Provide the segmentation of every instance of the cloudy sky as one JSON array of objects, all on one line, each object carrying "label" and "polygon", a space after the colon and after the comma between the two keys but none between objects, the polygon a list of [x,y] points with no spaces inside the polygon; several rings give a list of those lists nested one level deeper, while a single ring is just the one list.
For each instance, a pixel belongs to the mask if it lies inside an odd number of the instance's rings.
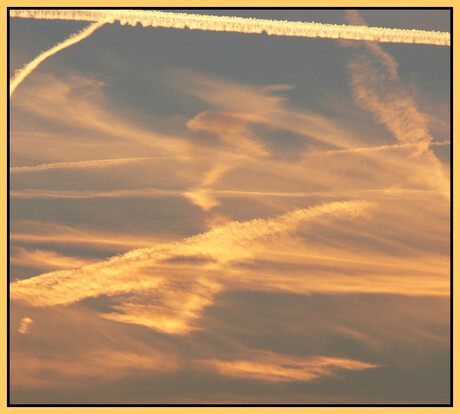
[{"label": "cloudy sky", "polygon": [[[116,23],[100,26],[91,36],[45,60],[15,90],[10,102],[10,151],[11,403],[107,403],[386,404],[449,403],[450,373],[449,301],[450,48],[445,46],[386,43],[131,26]],[[442,31],[451,31],[448,10],[186,10],[193,13]],[[10,75],[43,52],[91,24],[87,22],[10,18]]]}]

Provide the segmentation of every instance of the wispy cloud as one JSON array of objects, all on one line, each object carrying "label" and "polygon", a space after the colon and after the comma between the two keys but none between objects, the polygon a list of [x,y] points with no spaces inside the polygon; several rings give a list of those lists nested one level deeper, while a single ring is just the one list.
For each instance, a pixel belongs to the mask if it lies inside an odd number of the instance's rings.
[{"label": "wispy cloud", "polygon": [[87,265],[95,261],[96,260],[85,259],[61,255],[54,251],[37,249],[30,250],[23,248],[18,248],[16,252],[11,255],[10,259],[10,263],[21,266],[37,267],[43,270],[52,270],[59,269],[78,268]]},{"label": "wispy cloud", "polygon": [[26,334],[30,327],[33,323],[33,319],[32,319],[28,317],[23,317],[25,318],[22,318],[20,326],[18,330],[18,332],[22,334]]},{"label": "wispy cloud", "polygon": [[[33,326],[28,317],[24,317],[19,321],[12,320],[12,327],[19,327],[12,332],[12,342],[11,363],[12,369],[11,382],[13,386],[21,386],[42,389],[71,386],[73,390],[94,386],[114,379],[118,380],[131,375],[135,372],[153,373],[159,375],[169,372],[174,372],[180,368],[179,358],[158,342],[153,346],[144,343],[140,339],[119,328],[112,322],[102,319],[80,306],[55,308],[51,311],[34,309],[33,314]],[[19,332],[24,320],[29,325],[26,335]],[[48,344],[44,347],[39,346],[31,353],[29,343]]]},{"label": "wispy cloud", "polygon": [[172,239],[172,236],[143,237],[136,234],[92,230],[79,227],[73,227],[52,222],[44,222],[28,220],[12,220],[14,230],[10,233],[10,239],[16,242],[50,244],[56,243],[60,245],[91,245],[93,249],[99,246],[104,248],[111,247],[136,248],[149,247],[156,244],[161,244]]},{"label": "wispy cloud", "polygon": [[[414,149],[413,156],[423,160],[423,167],[417,172],[433,187],[442,190],[447,198],[451,197],[449,181],[440,162],[429,147],[432,139],[429,129],[428,118],[422,113],[418,109],[414,99],[404,86],[399,77],[397,70],[397,64],[391,55],[386,52],[377,44],[370,42],[365,42],[360,50],[348,64],[352,77],[353,96],[357,104],[374,115],[377,121],[384,124],[397,140],[403,144],[412,144]],[[356,11],[348,11],[348,20],[364,23]]]},{"label": "wispy cloud", "polygon": [[[123,294],[150,292],[149,298],[156,292],[161,300],[158,305],[151,305],[150,298],[147,304],[130,304],[130,299],[122,300],[121,308],[127,312],[134,311],[127,316],[109,315],[109,317],[150,326],[167,332],[182,333],[186,330],[183,325],[190,319],[198,316],[201,309],[210,304],[212,295],[221,289],[220,284],[203,277],[192,276],[191,283],[183,292],[191,299],[179,299],[175,294],[179,285],[171,278],[174,273],[165,273],[161,266],[174,257],[203,255],[211,260],[210,269],[215,268],[214,263],[221,265],[250,257],[260,243],[269,243],[274,237],[294,231],[299,224],[316,220],[338,217],[352,218],[360,216],[369,209],[369,204],[361,201],[330,203],[306,209],[296,210],[272,219],[257,219],[245,222],[233,222],[205,233],[175,243],[160,245],[150,249],[133,250],[123,255],[114,257],[107,261],[89,265],[77,270],[62,270],[11,283],[11,299],[32,306],[48,306],[73,303],[89,297],[96,297],[102,295],[113,296]],[[146,323],[145,315],[150,314],[151,319],[158,319],[152,311],[156,308],[168,315],[167,306],[172,308],[176,319],[174,323],[167,317],[161,321]],[[159,271],[154,271],[152,266],[156,266]],[[170,328],[175,322],[177,328]]]},{"label": "wispy cloud", "polygon": [[[311,94],[309,79],[280,72],[275,81],[293,84],[262,85],[274,77],[255,77],[252,85],[235,81],[237,72],[221,72],[220,78],[194,73],[185,65],[167,70],[168,84],[154,74],[158,94],[129,95],[136,100],[135,107],[120,106],[123,85],[78,74],[75,67],[64,76],[35,72],[11,101],[12,214],[11,227],[11,377],[13,402],[202,403],[361,403],[447,401],[449,364],[450,220],[447,198],[448,175],[448,105],[424,88],[408,87],[399,77],[397,63],[399,49],[444,54],[446,48],[397,46],[394,58],[374,42],[347,42],[355,106],[340,87],[317,84],[328,100],[326,105]],[[205,25],[205,20],[189,21],[170,13],[120,11],[119,22],[129,24],[156,18],[158,24]],[[100,18],[96,11],[63,10],[61,14],[46,10],[30,12],[36,17]],[[312,43],[320,54],[327,41],[258,38],[255,43]],[[123,57],[119,48],[101,54],[98,64],[110,66],[111,74],[122,75],[111,61]],[[139,65],[137,86],[143,87],[142,79],[152,80],[151,65]],[[162,105],[161,115],[153,115],[150,103]],[[324,56],[331,69],[339,54]],[[237,20],[231,20],[225,30],[239,28]],[[164,101],[164,87],[175,89]],[[351,22],[369,32],[362,21]],[[385,396],[377,387],[386,383]],[[217,28],[226,18],[216,17]],[[29,10],[13,11],[25,17]],[[248,36],[222,36],[243,40]]]},{"label": "wispy cloud", "polygon": [[212,359],[199,361],[200,365],[209,369],[217,371],[221,375],[226,376],[251,379],[272,382],[312,381],[327,376],[335,376],[337,371],[346,370],[357,371],[379,367],[379,364],[373,364],[360,361],[343,358],[320,356],[305,358],[281,355],[266,351],[254,352],[251,359],[236,360],[230,361]]},{"label": "wispy cloud", "polygon": [[[183,139],[149,129],[130,119],[121,110],[117,110],[110,106],[107,98],[103,92],[104,82],[74,74],[70,75],[64,79],[60,79],[50,74],[39,74],[31,85],[11,102],[13,107],[32,113],[45,119],[50,119],[70,128],[81,128],[92,131],[98,135],[103,134],[109,136],[114,140],[138,144],[137,153],[140,148],[155,150],[154,156],[158,158],[164,155],[174,155],[179,159],[187,155],[191,145]],[[129,158],[142,158],[137,156]],[[145,157],[145,152],[141,157]]]}]

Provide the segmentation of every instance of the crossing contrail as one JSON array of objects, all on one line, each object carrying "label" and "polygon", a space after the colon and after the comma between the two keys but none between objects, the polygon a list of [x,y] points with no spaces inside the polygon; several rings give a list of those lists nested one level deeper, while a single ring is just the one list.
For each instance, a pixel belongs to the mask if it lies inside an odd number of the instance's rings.
[{"label": "crossing contrail", "polygon": [[38,67],[41,62],[65,48],[66,48],[80,41],[89,36],[96,30],[104,24],[108,22],[105,21],[99,21],[94,23],[60,43],[53,47],[43,52],[33,60],[15,73],[14,77],[10,80],[10,98],[17,87],[32,71]]},{"label": "crossing contrail", "polygon": [[123,25],[127,24],[135,26],[139,23],[145,27],[147,26],[212,31],[221,31],[245,33],[264,33],[280,36],[316,37],[334,39],[363,40],[381,42],[406,43],[414,43],[450,46],[450,33],[432,31],[399,29],[346,25],[323,24],[312,22],[299,22],[222,16],[216,16],[141,10],[35,10],[10,10],[10,17],[61,20],[105,21],[111,23],[118,21]]}]

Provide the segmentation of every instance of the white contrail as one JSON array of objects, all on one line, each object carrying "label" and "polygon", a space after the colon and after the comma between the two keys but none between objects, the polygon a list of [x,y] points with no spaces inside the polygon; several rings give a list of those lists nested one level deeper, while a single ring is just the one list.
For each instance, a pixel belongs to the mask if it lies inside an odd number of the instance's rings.
[{"label": "white contrail", "polygon": [[138,10],[36,10],[10,10],[10,17],[45,19],[98,21],[104,20],[112,23],[118,20],[122,25],[127,24],[135,26],[139,23],[143,26],[147,26],[214,31],[223,31],[245,33],[261,33],[265,32],[269,35],[330,38],[335,39],[364,40],[382,42],[405,43],[415,43],[450,46],[450,33],[430,31],[397,29],[361,26],[324,24],[312,22],[299,22],[223,16],[215,16],[179,13]]},{"label": "white contrail", "polygon": [[74,34],[67,39],[53,47],[43,52],[33,60],[15,73],[14,77],[10,80],[10,98],[17,87],[33,70],[37,68],[39,64],[49,57],[63,49],[68,47],[78,42],[91,35],[96,30],[108,21],[99,21],[90,25],[76,34]]}]

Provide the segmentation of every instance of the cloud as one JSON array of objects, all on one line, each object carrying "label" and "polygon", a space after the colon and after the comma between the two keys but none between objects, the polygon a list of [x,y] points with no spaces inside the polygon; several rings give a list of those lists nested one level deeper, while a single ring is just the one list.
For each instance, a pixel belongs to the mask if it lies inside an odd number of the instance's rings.
[{"label": "cloud", "polygon": [[[173,243],[160,245],[149,249],[134,250],[106,261],[89,265],[77,270],[64,270],[44,274],[28,279],[11,283],[11,300],[39,307],[73,303],[89,297],[97,297],[102,295],[113,296],[128,294],[135,300],[145,292],[149,292],[149,301],[135,304],[128,298],[119,298],[122,304],[119,308],[130,313],[126,316],[110,314],[106,316],[121,321],[134,322],[168,332],[181,333],[187,332],[187,322],[198,317],[201,310],[211,303],[213,294],[221,290],[220,283],[210,279],[192,274],[190,285],[182,290],[175,280],[184,280],[184,272],[177,263],[169,264],[164,261],[172,258],[200,254],[214,260],[201,266],[202,272],[209,271],[213,274],[220,266],[251,257],[258,245],[270,243],[273,238],[294,231],[300,224],[321,219],[333,219],[337,216],[347,218],[359,217],[369,208],[369,204],[361,201],[350,201],[325,204],[307,209],[294,210],[272,219],[257,219],[245,222],[233,222],[207,232]],[[151,300],[154,293],[159,300],[158,304],[152,305]],[[163,321],[155,315],[163,313]],[[177,277],[171,267],[177,268]],[[183,292],[180,297],[178,290]]]},{"label": "cloud", "polygon": [[[39,76],[41,82],[34,82],[15,99],[14,105],[29,113],[64,124],[68,130],[85,128],[95,134],[90,147],[98,146],[98,151],[105,151],[107,139],[111,140],[118,152],[133,152],[133,158],[143,158],[147,155],[155,155],[156,162],[143,165],[143,175],[151,180],[158,176],[156,170],[168,171],[168,189],[164,189],[164,179],[143,188],[127,189],[67,190],[13,189],[12,196],[19,198],[81,199],[105,197],[184,197],[206,212],[223,205],[222,198],[240,197],[257,198],[260,205],[278,205],[279,211],[287,210],[288,204],[280,200],[275,202],[266,197],[296,196],[317,197],[319,202],[331,197],[341,197],[347,193],[355,197],[374,197],[369,191],[375,191],[375,197],[417,197],[425,195],[408,191],[425,188],[431,191],[446,190],[432,184],[436,179],[435,175],[419,179],[420,172],[425,175],[426,157],[407,157],[412,144],[402,143],[399,151],[371,150],[363,147],[369,146],[369,134],[346,129],[336,121],[311,112],[290,107],[285,98],[273,95],[274,91],[291,89],[289,85],[276,85],[269,87],[253,87],[210,78],[183,71],[177,71],[174,75],[175,86],[185,93],[193,95],[217,108],[200,112],[188,121],[189,129],[173,136],[145,129],[127,119],[110,105],[102,92],[103,82],[72,76],[63,81],[48,75]],[[284,160],[278,157],[286,152],[286,142],[279,143],[270,139],[269,131],[285,131],[302,137],[305,142],[302,149],[294,150],[301,161]],[[53,139],[54,158],[63,156],[58,151],[81,152],[86,146],[70,146],[69,140]],[[21,131],[12,148],[13,153],[21,152],[29,158],[34,155],[24,153],[37,141],[23,140]],[[52,100],[42,96],[44,87],[53,91]],[[328,168],[323,168],[326,156],[331,160]],[[139,143],[142,147],[143,157],[139,157]],[[87,159],[89,154],[80,154],[79,158]],[[207,139],[203,134],[211,134],[212,140]],[[323,147],[318,152],[314,143]],[[363,172],[356,180],[357,170]],[[166,157],[170,157],[166,163],[160,160]],[[249,147],[256,144],[252,152]]]},{"label": "cloud", "polygon": [[[159,340],[153,345],[137,334],[122,329],[113,322],[100,318],[92,311],[79,305],[49,309],[25,308],[12,304],[11,337],[11,383],[15,389],[22,387],[39,390],[71,387],[75,391],[122,379],[140,372],[159,375],[180,369],[179,355],[172,353],[173,348],[168,348]],[[30,329],[29,317],[21,317],[24,313],[30,311],[33,318],[33,329]],[[20,333],[25,320],[27,324],[27,334]]]},{"label": "cloud", "polygon": [[[111,137],[112,142],[129,142],[137,144],[137,154],[142,146],[146,150],[154,150],[156,158],[173,155],[179,159],[187,154],[190,146],[184,139],[151,130],[128,118],[122,110],[116,110],[103,93],[104,81],[88,78],[74,73],[63,79],[59,79],[50,74],[40,74],[35,76],[29,87],[23,90],[12,102],[13,107],[47,120],[51,119],[54,124],[66,127],[66,133],[75,129],[91,131],[97,135],[99,141],[102,134]],[[144,150],[142,157],[146,156]],[[108,143],[104,142],[106,148]],[[141,158],[137,156],[131,158]]]},{"label": "cloud", "polygon": [[[446,175],[442,165],[429,147],[433,138],[429,131],[429,121],[426,115],[419,111],[414,99],[404,86],[398,75],[397,64],[391,55],[384,51],[377,43],[365,42],[363,47],[350,61],[348,66],[352,76],[351,83],[355,102],[362,108],[372,113],[378,122],[383,123],[399,142],[413,145],[413,156],[421,160],[421,166],[417,172],[432,188],[441,189],[449,200],[450,194],[450,188],[449,179]],[[347,15],[350,20],[363,22],[356,11],[349,11]]]},{"label": "cloud", "polygon": [[[183,240],[146,249],[134,250],[122,255],[75,270],[65,270],[48,273],[11,284],[11,299],[30,306],[42,307],[73,303],[87,298],[105,296],[113,298],[112,308],[118,312],[105,312],[102,316],[122,322],[141,324],[162,332],[182,335],[194,330],[204,308],[213,304],[215,294],[230,289],[239,289],[293,292],[306,295],[317,293],[387,293],[409,295],[449,295],[448,258],[441,255],[428,254],[423,257],[419,252],[397,258],[388,254],[372,253],[369,242],[364,238],[362,247],[335,242],[343,237],[340,225],[334,225],[335,237],[331,241],[305,242],[283,236],[296,232],[301,223],[327,223],[331,220],[346,219],[354,222],[353,232],[359,231],[359,220],[367,214],[370,204],[362,201],[329,203],[306,209],[292,211],[272,219],[257,219],[245,222],[231,222],[207,232]],[[192,261],[174,260],[197,255],[205,260]],[[311,269],[306,275],[305,265]],[[363,222],[364,228],[370,224]]]},{"label": "cloud", "polygon": [[[12,157],[18,169],[12,175],[12,280],[24,279],[11,284],[11,401],[22,403],[242,403],[378,403],[447,401],[449,372],[450,214],[442,188],[424,176],[433,170],[418,142],[404,142],[373,124],[372,112],[363,112],[346,98],[328,97],[328,117],[300,106],[313,98],[299,95],[292,85],[253,86],[184,71],[168,71],[176,89],[170,99],[187,94],[193,96],[174,103],[168,99],[161,111],[186,110],[180,115],[152,118],[148,103],[140,112],[118,105],[117,85],[77,75],[60,78],[35,71],[12,101]],[[391,79],[392,61],[367,49],[364,42],[345,52],[366,52],[385,78]],[[448,122],[437,125],[426,151],[442,144]],[[24,334],[19,331],[25,317],[34,320]],[[43,266],[34,276],[20,265]],[[430,129],[436,124],[426,117]],[[418,106],[418,97],[408,94]]]},{"label": "cloud", "polygon": [[20,328],[19,326],[18,332],[22,334],[26,334],[32,324],[33,324],[34,320],[28,317],[24,317],[23,319],[22,317]]},{"label": "cloud", "polygon": [[203,111],[195,117],[187,122],[187,127],[193,131],[207,131],[216,134],[222,142],[226,143],[229,147],[230,151],[237,149],[241,152],[248,156],[257,157],[270,155],[258,141],[255,135],[248,130],[247,125],[253,123],[260,121],[260,117],[249,113],[226,112],[222,111]]},{"label": "cloud", "polygon": [[112,306],[117,312],[103,314],[105,318],[124,323],[132,323],[145,326],[163,333],[183,335],[200,328],[193,323],[201,317],[204,308],[213,304],[215,295],[223,290],[223,286],[211,280],[197,277],[190,281],[164,281],[157,288],[149,290],[147,289],[138,294],[131,295],[121,300],[121,304]]},{"label": "cloud", "polygon": [[351,370],[356,371],[378,367],[380,365],[342,358],[323,356],[317,356],[308,358],[304,358],[281,355],[266,351],[253,351],[251,359],[229,361],[219,360],[204,360],[197,362],[204,367],[213,370],[224,376],[243,378],[272,382],[313,381],[325,376],[334,376],[336,371],[345,370]]},{"label": "cloud", "polygon": [[[89,352],[81,358],[62,361],[50,359],[39,359],[28,355],[14,354],[13,368],[17,374],[14,375],[13,384],[32,387],[44,388],[64,386],[75,386],[75,380],[79,382],[78,386],[88,386],[107,381],[107,372],[110,372],[111,380],[119,379],[127,376],[134,371],[139,370],[162,373],[177,370],[177,365],[169,358],[165,358],[159,353],[148,355],[143,355],[128,351],[115,351],[108,349]],[[55,377],[43,378],[39,373],[44,370],[54,373]]]},{"label": "cloud", "polygon": [[110,247],[137,248],[148,247],[170,241],[172,237],[165,236],[161,237],[142,237],[136,234],[131,234],[109,231],[97,231],[82,227],[74,227],[53,222],[44,222],[29,220],[12,220],[12,231],[9,238],[15,242],[49,244],[56,243],[60,245],[90,245],[94,249],[98,247]]},{"label": "cloud", "polygon": [[211,191],[205,188],[198,188],[191,191],[184,192],[183,195],[188,199],[194,204],[202,208],[203,210],[208,211],[214,207],[221,204],[217,198],[212,195]]},{"label": "cloud", "polygon": [[54,251],[37,249],[29,250],[22,248],[18,248],[15,253],[12,254],[10,258],[10,263],[21,266],[26,266],[37,267],[43,270],[49,270],[73,268],[79,268],[94,262],[94,260],[65,256],[61,255]]}]

